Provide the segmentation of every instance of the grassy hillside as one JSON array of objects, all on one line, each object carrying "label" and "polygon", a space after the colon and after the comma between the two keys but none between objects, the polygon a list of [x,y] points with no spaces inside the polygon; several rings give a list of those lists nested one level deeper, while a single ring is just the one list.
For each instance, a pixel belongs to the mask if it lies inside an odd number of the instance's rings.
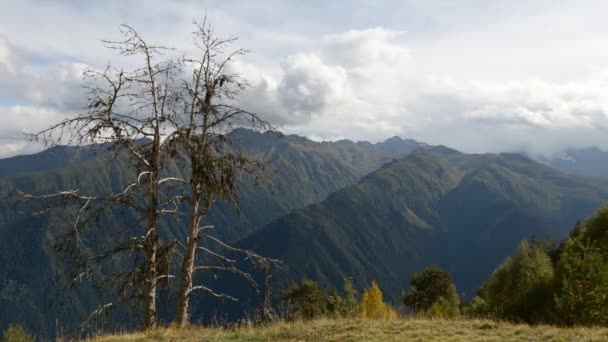
[{"label": "grassy hillside", "polygon": [[608,328],[560,328],[549,326],[531,326],[479,320],[449,320],[400,319],[391,321],[329,320],[322,320],[311,322],[281,323],[262,328],[251,328],[247,327],[230,330],[207,328],[195,328],[184,330],[161,329],[147,333],[128,334],[106,337],[99,337],[92,341],[96,342],[127,341],[542,341],[608,341]]}]

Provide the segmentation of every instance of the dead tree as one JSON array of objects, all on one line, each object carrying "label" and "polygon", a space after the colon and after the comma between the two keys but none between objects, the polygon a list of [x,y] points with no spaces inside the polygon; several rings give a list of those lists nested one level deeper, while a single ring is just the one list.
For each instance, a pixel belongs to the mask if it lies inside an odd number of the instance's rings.
[{"label": "dead tree", "polygon": [[[52,203],[36,213],[44,213],[48,207],[76,206],[77,219],[57,241],[57,250],[68,255],[85,254],[75,269],[72,279],[79,279],[92,273],[96,266],[121,254],[134,261],[132,270],[111,272],[105,279],[112,284],[120,283],[118,293],[142,299],[144,311],[144,328],[150,328],[156,325],[156,291],[160,280],[172,278],[170,258],[174,253],[180,257],[180,286],[178,290],[176,324],[181,327],[188,323],[188,306],[192,293],[202,292],[222,300],[235,298],[202,284],[192,284],[195,272],[226,272],[239,275],[257,287],[253,276],[241,267],[244,260],[259,268],[266,269],[279,261],[262,257],[251,251],[232,247],[210,233],[212,227],[202,224],[218,201],[230,202],[236,210],[239,183],[246,175],[255,178],[265,175],[263,164],[240,153],[233,148],[229,134],[234,128],[243,126],[264,130],[273,128],[255,114],[239,108],[237,95],[247,86],[246,80],[228,70],[228,66],[236,57],[246,53],[241,49],[225,54],[225,49],[237,39],[217,39],[210,25],[196,23],[195,44],[200,53],[198,57],[174,59],[161,55],[165,48],[146,43],[134,29],[124,25],[125,41],[105,41],[106,45],[127,56],[136,55],[144,58],[143,67],[128,72],[109,67],[103,72],[88,72],[93,79],[87,111],[73,118],[65,120],[34,136],[48,145],[108,142],[113,145],[115,158],[126,156],[135,167],[134,182],[116,192],[103,195],[84,195],[78,189],[41,196],[22,194],[22,198]],[[80,237],[84,229],[90,227],[95,220],[120,206],[135,214],[133,224],[126,228],[111,249],[93,254]],[[183,215],[186,219],[186,241],[161,242],[158,226],[161,215]],[[162,174],[167,161],[179,163],[189,173],[184,177]],[[133,236],[128,234],[141,225],[144,234]]]},{"label": "dead tree", "polygon": [[[272,129],[270,125],[255,114],[238,107],[237,96],[248,84],[244,79],[228,70],[229,64],[238,56],[243,55],[247,51],[240,49],[230,52],[225,51],[237,38],[226,39],[215,37],[212,26],[205,21],[201,24],[196,23],[195,44],[200,54],[198,58],[183,58],[185,69],[191,70],[191,77],[182,81],[177,117],[175,131],[170,137],[170,144],[181,147],[190,168],[188,203],[187,239],[184,245],[184,255],[181,267],[181,285],[179,289],[176,325],[183,328],[188,322],[188,310],[190,297],[195,292],[200,291],[220,299],[236,300],[236,298],[215,291],[202,284],[194,286],[193,279],[196,272],[227,272],[239,275],[256,286],[253,276],[239,268],[237,261],[219,252],[223,250],[231,254],[241,254],[249,261],[258,266],[277,261],[264,258],[251,251],[235,248],[218,239],[210,233],[211,226],[201,226],[209,212],[217,201],[227,201],[235,207],[238,196],[238,185],[243,175],[254,177],[264,176],[263,164],[236,151],[232,147],[229,133],[237,126],[246,126],[265,130]],[[206,260],[213,259],[216,263],[197,263],[199,253],[205,256]]]},{"label": "dead tree", "polygon": [[[62,144],[75,145],[95,143],[109,143],[115,158],[128,158],[133,168],[133,183],[124,185],[121,190],[101,195],[84,194],[78,188],[40,196],[21,193],[23,199],[39,201],[43,207],[35,213],[41,214],[54,208],[76,207],[76,219],[56,240],[55,246],[57,251],[73,261],[72,280],[76,281],[92,274],[103,262],[120,256],[133,261],[131,270],[110,273],[103,280],[116,285],[121,296],[140,299],[143,306],[144,328],[153,328],[156,324],[156,294],[159,281],[171,276],[158,270],[159,257],[169,257],[175,243],[163,243],[159,241],[158,226],[161,215],[175,211],[167,206],[175,200],[162,195],[161,187],[174,179],[161,177],[167,147],[162,140],[169,132],[171,118],[169,109],[173,101],[175,76],[179,68],[178,62],[163,56],[164,47],[149,44],[131,27],[122,25],[123,41],[103,41],[106,47],[117,50],[121,55],[142,58],[142,67],[131,70],[116,69],[108,65],[103,71],[87,70],[84,75],[88,82],[89,97],[84,111],[32,136],[33,140],[41,141],[48,147]],[[92,228],[105,214],[112,213],[118,207],[125,209],[133,215],[133,222],[114,236],[114,245],[107,250],[99,251],[92,246],[84,244],[81,235]],[[144,231],[141,235],[133,236],[132,231]]]},{"label": "dead tree", "polygon": [[264,274],[264,286],[262,292],[262,299],[256,311],[255,320],[256,325],[262,325],[270,323],[278,320],[278,316],[272,306],[272,289],[271,285],[272,271],[273,271],[272,266],[276,266],[271,264],[263,265],[262,270]]}]

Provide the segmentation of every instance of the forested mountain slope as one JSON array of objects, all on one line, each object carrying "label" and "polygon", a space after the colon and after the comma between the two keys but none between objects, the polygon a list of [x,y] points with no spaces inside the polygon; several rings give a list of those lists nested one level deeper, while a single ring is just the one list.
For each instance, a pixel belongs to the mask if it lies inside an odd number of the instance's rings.
[{"label": "forested mountain slope", "polygon": [[344,276],[353,276],[356,284],[362,287],[375,279],[392,299],[396,301],[412,275],[430,265],[437,264],[452,273],[459,289],[469,296],[502,260],[513,252],[521,238],[562,238],[578,219],[583,219],[608,200],[608,183],[561,173],[518,154],[480,155],[467,155],[441,146],[418,151],[404,159],[391,162],[365,177],[358,183],[333,193],[325,201],[293,212],[271,223],[242,242],[246,246],[267,255],[284,260],[291,268],[282,276],[284,281],[306,277],[320,281],[324,286],[339,287]]}]

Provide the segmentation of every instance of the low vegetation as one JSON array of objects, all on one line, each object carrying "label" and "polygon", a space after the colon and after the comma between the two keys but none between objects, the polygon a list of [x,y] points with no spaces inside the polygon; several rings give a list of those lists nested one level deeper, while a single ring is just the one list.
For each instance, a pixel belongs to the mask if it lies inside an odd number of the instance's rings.
[{"label": "low vegetation", "polygon": [[134,334],[124,334],[116,336],[99,337],[92,340],[94,342],[132,341],[328,341],[472,341],[573,341],[604,341],[608,339],[608,328],[562,328],[541,325],[533,326],[483,320],[444,320],[422,319],[365,320],[357,319],[322,319],[310,321],[281,322],[262,327],[241,327],[233,329],[202,328],[174,329],[160,329]]},{"label": "low vegetation", "polygon": [[1,339],[0,337],[0,342],[34,342],[35,340],[34,336],[33,336],[22,327],[18,325],[14,325],[10,324],[3,334]]},{"label": "low vegetation", "polygon": [[362,297],[361,308],[361,318],[366,319],[393,319],[397,317],[397,314],[394,308],[389,304],[384,302],[382,293],[380,289],[375,281],[373,281],[371,287],[364,292]]},{"label": "low vegetation", "polygon": [[403,299],[404,304],[419,314],[425,315],[431,317],[438,317],[445,318],[454,317],[459,314],[460,298],[457,293],[457,291],[449,273],[433,265],[412,278],[409,289]]},{"label": "low vegetation", "polygon": [[522,242],[517,252],[498,267],[491,277],[478,291],[478,296],[465,308],[469,315],[533,323],[543,323],[567,326],[588,326],[601,325],[605,327],[608,323],[608,207],[605,207],[584,223],[576,225],[568,238],[558,245],[538,242]]}]

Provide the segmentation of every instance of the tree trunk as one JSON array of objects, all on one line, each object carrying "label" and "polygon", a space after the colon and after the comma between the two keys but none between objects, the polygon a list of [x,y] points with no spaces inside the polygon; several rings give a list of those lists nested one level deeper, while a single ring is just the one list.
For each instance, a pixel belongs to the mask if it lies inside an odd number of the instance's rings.
[{"label": "tree trunk", "polygon": [[197,189],[197,184],[192,184],[192,192],[189,205],[188,239],[181,270],[182,283],[179,292],[179,298],[175,325],[180,328],[185,327],[189,320],[188,314],[189,298],[193,281],[194,262],[196,256],[197,242],[201,217],[198,212],[200,203],[199,193]]},{"label": "tree trunk", "polygon": [[144,265],[144,330],[155,328],[157,323],[156,318],[157,311],[156,308],[156,294],[158,273],[156,268],[158,244],[158,237],[157,226],[159,218],[159,201],[160,197],[158,183],[158,179],[160,175],[160,133],[157,119],[151,157],[151,172],[149,176],[148,200],[149,200],[147,229],[144,247],[145,260]]},{"label": "tree trunk", "polygon": [[145,246],[145,261],[144,270],[145,274],[144,285],[144,329],[150,329],[156,327],[156,280],[157,276],[156,267],[157,241],[156,227],[154,226],[148,228]]},{"label": "tree trunk", "polygon": [[158,238],[156,227],[158,220],[158,193],[156,187],[156,177],[151,173],[150,180],[150,184],[149,201],[148,224],[144,246],[145,261],[144,266],[144,330],[156,327],[156,294],[157,274],[156,265]]}]

